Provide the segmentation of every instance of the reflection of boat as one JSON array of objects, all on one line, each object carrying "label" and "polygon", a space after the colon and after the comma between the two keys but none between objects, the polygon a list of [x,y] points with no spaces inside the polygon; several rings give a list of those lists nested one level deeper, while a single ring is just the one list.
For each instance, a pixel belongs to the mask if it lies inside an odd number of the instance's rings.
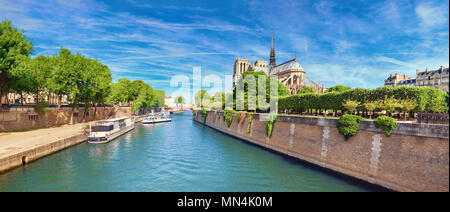
[{"label": "reflection of boat", "polygon": [[171,118],[168,112],[162,111],[164,112],[154,114],[154,113],[151,114],[145,118],[142,122],[144,124],[149,124],[165,122],[171,122]]},{"label": "reflection of boat", "polygon": [[120,118],[105,120],[97,122],[96,125],[90,127],[91,131],[88,137],[88,143],[106,143],[120,136],[133,129],[134,129],[134,124],[130,117],[123,117],[121,118]]}]

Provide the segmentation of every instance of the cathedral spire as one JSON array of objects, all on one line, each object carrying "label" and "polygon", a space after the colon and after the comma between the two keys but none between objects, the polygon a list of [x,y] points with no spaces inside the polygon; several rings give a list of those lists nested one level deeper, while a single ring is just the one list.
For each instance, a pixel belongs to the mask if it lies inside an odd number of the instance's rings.
[{"label": "cathedral spire", "polygon": [[272,37],[271,44],[270,59],[270,67],[272,68],[276,66],[275,57],[274,42],[273,29],[272,31]]}]

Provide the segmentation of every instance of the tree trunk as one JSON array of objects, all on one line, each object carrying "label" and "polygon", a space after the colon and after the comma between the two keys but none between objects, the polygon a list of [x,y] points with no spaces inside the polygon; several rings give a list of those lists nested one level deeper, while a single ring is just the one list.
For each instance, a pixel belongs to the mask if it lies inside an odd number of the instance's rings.
[{"label": "tree trunk", "polygon": [[61,109],[62,107],[62,94],[60,94],[58,100],[58,109]]},{"label": "tree trunk", "polygon": [[97,119],[96,118],[96,115],[98,103],[95,103],[94,112],[93,120]]},{"label": "tree trunk", "polygon": [[6,69],[2,69],[0,75],[0,111],[3,110],[3,98],[5,85],[6,79]]}]

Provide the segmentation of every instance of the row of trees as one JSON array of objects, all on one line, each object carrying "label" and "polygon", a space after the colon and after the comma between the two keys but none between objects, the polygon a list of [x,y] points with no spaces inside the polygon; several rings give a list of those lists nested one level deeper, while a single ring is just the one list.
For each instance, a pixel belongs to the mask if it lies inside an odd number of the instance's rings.
[{"label": "row of trees", "polygon": [[132,111],[144,110],[151,106],[159,107],[163,107],[164,105],[165,92],[162,90],[153,90],[153,88],[141,80],[131,81],[125,78],[120,78],[118,82],[111,85],[111,92],[107,99],[107,103],[112,104],[131,105]]},{"label": "row of trees", "polygon": [[424,87],[408,87],[404,86],[395,88],[389,87],[382,87],[375,89],[366,89],[360,88],[352,89],[341,92],[330,92],[323,94],[310,93],[294,95],[287,97],[281,97],[278,102],[280,111],[289,110],[295,112],[330,110],[337,111],[339,110],[351,112],[356,111],[370,112],[383,110],[391,113],[395,111],[410,112],[439,112],[448,111],[448,104],[446,100],[447,93],[441,91],[436,89]]},{"label": "row of trees", "polygon": [[0,76],[0,98],[3,100],[7,93],[19,93],[23,105],[23,94],[34,94],[36,103],[38,104],[43,103],[45,99],[50,99],[50,95],[57,95],[59,98],[58,105],[61,106],[64,95],[74,108],[80,103],[84,103],[86,112],[90,106],[94,106],[96,111],[98,105],[105,104],[124,104],[131,105],[133,111],[154,106],[163,106],[165,94],[163,90],[155,90],[141,80],[131,81],[125,78],[121,79],[116,83],[112,83],[111,73],[108,67],[102,64],[96,60],[87,58],[79,54],[73,54],[68,49],[62,48],[59,53],[53,56],[46,56],[42,55],[33,58],[29,55],[33,52],[31,41],[25,39],[24,34],[12,26],[10,21],[5,21],[0,23],[0,68],[1,72]]}]

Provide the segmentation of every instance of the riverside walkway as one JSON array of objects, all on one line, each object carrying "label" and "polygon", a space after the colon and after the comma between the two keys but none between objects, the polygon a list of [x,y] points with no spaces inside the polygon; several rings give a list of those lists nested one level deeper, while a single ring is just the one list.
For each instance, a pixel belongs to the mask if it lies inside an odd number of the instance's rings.
[{"label": "riverside walkway", "polygon": [[2,172],[20,165],[25,162],[28,162],[56,151],[58,151],[72,145],[85,141],[86,137],[82,127],[90,123],[80,123],[73,125],[65,125],[58,127],[33,130],[32,131],[1,133],[0,136],[0,172]]},{"label": "riverside walkway", "polygon": [[[38,129],[24,132],[16,132],[0,133],[0,173],[21,165],[21,164],[26,163],[76,144],[81,143],[87,140],[83,126],[88,126],[89,124],[93,124],[98,121],[92,121],[92,122],[73,124],[75,125],[65,125],[58,127]],[[132,117],[134,122],[141,122],[145,117],[145,115]]]}]

